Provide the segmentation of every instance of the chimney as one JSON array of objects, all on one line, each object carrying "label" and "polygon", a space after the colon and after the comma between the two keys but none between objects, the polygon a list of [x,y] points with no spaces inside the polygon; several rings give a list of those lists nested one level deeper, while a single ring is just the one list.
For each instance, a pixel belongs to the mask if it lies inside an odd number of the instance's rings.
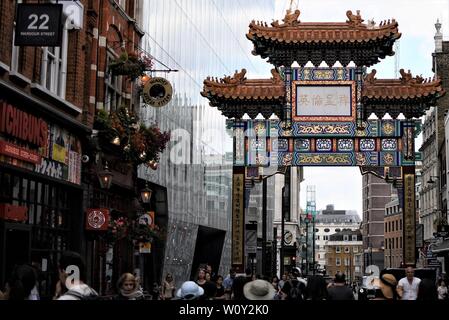
[{"label": "chimney", "polygon": [[443,35],[441,32],[441,26],[442,26],[438,18],[437,21],[435,25],[435,27],[437,31],[435,34],[434,38],[435,42],[435,52],[438,53],[443,51]]}]

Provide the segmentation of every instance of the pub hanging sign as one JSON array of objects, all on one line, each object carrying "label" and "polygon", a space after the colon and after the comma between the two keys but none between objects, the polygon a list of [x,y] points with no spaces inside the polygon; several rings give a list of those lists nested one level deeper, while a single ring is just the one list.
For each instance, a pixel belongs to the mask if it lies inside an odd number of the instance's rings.
[{"label": "pub hanging sign", "polygon": [[62,14],[63,4],[17,4],[17,10],[14,46],[40,46],[57,47],[61,46],[62,38]]}]

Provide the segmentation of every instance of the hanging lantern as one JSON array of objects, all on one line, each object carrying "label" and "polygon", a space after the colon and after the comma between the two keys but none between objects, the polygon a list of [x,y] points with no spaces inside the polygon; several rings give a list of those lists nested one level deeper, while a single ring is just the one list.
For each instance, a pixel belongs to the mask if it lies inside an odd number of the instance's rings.
[{"label": "hanging lantern", "polygon": [[146,182],[145,187],[145,188],[140,191],[141,197],[142,202],[146,204],[150,203],[151,198],[152,194],[152,190],[148,188],[148,182]]},{"label": "hanging lantern", "polygon": [[113,174],[111,172],[108,167],[108,165],[107,160],[105,164],[104,170],[98,173],[98,176],[101,188],[104,189],[108,189],[111,187]]}]

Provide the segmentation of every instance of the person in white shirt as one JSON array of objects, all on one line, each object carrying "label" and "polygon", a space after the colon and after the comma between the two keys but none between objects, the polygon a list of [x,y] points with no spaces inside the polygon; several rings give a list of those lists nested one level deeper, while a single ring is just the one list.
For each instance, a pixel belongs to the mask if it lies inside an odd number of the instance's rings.
[{"label": "person in white shirt", "polygon": [[414,277],[414,269],[411,267],[407,267],[406,272],[406,277],[402,278],[399,282],[397,288],[398,295],[400,296],[402,300],[416,300],[418,296],[418,293],[419,285],[421,281],[419,278]]},{"label": "person in white shirt", "polygon": [[437,289],[438,295],[438,299],[441,300],[446,300],[448,297],[448,289],[443,279],[442,278],[439,282],[439,285]]}]

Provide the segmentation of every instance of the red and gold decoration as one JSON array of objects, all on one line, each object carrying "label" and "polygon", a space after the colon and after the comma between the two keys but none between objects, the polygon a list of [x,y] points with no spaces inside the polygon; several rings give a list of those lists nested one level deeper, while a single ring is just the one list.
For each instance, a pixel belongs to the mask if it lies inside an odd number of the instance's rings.
[{"label": "red and gold decoration", "polygon": [[110,218],[110,213],[108,209],[100,208],[90,208],[86,210],[86,230],[93,231],[107,231],[109,226]]}]

